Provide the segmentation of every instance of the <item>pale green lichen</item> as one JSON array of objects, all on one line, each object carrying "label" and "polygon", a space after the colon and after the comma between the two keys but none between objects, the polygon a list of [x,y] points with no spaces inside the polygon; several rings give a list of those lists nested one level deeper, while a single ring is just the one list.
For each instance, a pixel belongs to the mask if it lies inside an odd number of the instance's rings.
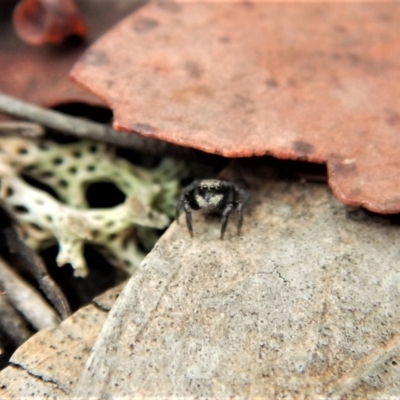
[{"label": "pale green lichen", "polygon": [[[139,227],[162,229],[167,226],[173,211],[178,188],[177,176],[179,168],[170,161],[166,161],[153,171],[148,171],[114,155],[106,145],[90,142],[80,142],[72,144],[59,144],[49,141],[19,138],[1,138],[0,143],[0,173],[1,183],[0,200],[3,206],[18,223],[21,227],[27,242],[33,249],[41,249],[58,241],[59,249],[57,263],[61,266],[68,263],[73,266],[76,276],[86,276],[87,268],[83,253],[84,243],[94,244],[115,266],[131,271],[139,264],[143,256],[138,246],[137,236],[154,236],[151,231],[138,231]],[[126,196],[124,203],[111,208],[101,209],[89,209],[85,195],[88,186],[97,182],[110,182],[116,185]],[[22,178],[24,174],[50,187],[57,195],[61,201],[57,200],[48,193],[29,184]]]}]

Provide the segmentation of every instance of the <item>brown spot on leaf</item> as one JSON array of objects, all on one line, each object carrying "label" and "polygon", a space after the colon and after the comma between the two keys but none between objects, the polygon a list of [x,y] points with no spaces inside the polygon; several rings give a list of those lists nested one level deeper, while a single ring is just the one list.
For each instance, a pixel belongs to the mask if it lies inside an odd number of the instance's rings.
[{"label": "brown spot on leaf", "polygon": [[231,42],[231,41],[230,37],[226,36],[223,36],[219,38],[219,40],[221,43],[225,43],[226,44]]},{"label": "brown spot on leaf", "polygon": [[253,100],[249,97],[240,94],[236,94],[233,99],[232,103],[231,104],[232,108],[238,109],[239,110],[247,114],[251,114],[255,112],[255,104]]},{"label": "brown spot on leaf", "polygon": [[201,67],[197,62],[193,61],[187,61],[184,67],[189,77],[194,78],[200,78],[203,73],[203,71]]},{"label": "brown spot on leaf", "polygon": [[265,82],[268,87],[271,88],[275,88],[279,86],[278,82],[276,80],[272,79],[267,79]]},{"label": "brown spot on leaf", "polygon": [[388,125],[393,126],[398,125],[400,122],[400,114],[396,111],[391,109],[387,109],[385,115],[385,119]]},{"label": "brown spot on leaf", "polygon": [[135,32],[141,33],[149,31],[154,29],[158,27],[159,26],[159,22],[157,20],[149,18],[142,18],[140,19],[135,21],[133,25],[133,28]]},{"label": "brown spot on leaf", "polygon": [[254,4],[250,1],[243,1],[243,7],[249,9],[249,8],[253,8]]},{"label": "brown spot on leaf", "polygon": [[313,153],[314,151],[314,146],[311,144],[307,142],[299,140],[300,141],[295,141],[293,144],[293,148],[300,156],[309,155]]},{"label": "brown spot on leaf", "polygon": [[346,56],[350,63],[355,64],[359,64],[361,62],[361,58],[359,54],[355,53],[347,53]]}]

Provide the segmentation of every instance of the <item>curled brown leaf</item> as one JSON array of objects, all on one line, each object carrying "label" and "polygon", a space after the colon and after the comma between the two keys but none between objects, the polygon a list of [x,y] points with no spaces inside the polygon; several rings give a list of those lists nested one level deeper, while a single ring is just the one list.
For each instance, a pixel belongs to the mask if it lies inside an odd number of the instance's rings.
[{"label": "curled brown leaf", "polygon": [[41,45],[47,43],[62,43],[68,36],[75,35],[85,37],[87,32],[87,28],[85,23],[78,13],[74,0],[22,0],[15,9],[13,17],[15,29],[20,38],[30,44],[35,45]]}]

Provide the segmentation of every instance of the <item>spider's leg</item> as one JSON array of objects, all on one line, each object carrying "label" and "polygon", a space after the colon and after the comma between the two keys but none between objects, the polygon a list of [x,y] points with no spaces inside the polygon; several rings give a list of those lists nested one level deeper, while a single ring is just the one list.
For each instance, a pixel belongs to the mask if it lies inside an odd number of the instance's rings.
[{"label": "spider's leg", "polygon": [[228,204],[227,204],[223,211],[222,215],[222,219],[221,232],[220,239],[223,240],[223,239],[227,225],[229,216],[232,211],[234,207],[235,206],[231,203],[230,203]]},{"label": "spider's leg", "polygon": [[183,204],[183,208],[185,212],[186,216],[186,221],[189,232],[191,237],[193,238],[193,234],[192,217],[191,208],[188,202],[184,200]]},{"label": "spider's leg", "polygon": [[188,203],[190,195],[190,193],[194,191],[198,184],[198,179],[193,182],[188,186],[184,188],[177,204],[176,209],[176,213],[175,218],[178,224],[179,224],[179,217],[181,209],[184,208],[186,213],[185,204],[186,203]]},{"label": "spider's leg", "polygon": [[177,224],[179,224],[179,220],[180,212],[183,206],[184,197],[182,195],[180,199],[176,206],[175,221],[176,219]]},{"label": "spider's leg", "polygon": [[239,202],[237,202],[237,234],[240,235],[243,221],[243,203]]}]

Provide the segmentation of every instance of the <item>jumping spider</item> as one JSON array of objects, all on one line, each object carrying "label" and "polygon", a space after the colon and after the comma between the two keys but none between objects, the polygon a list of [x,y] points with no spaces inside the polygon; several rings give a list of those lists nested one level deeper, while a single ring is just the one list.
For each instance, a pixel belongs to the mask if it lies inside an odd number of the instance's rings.
[{"label": "jumping spider", "polygon": [[193,237],[192,215],[190,210],[203,210],[210,213],[222,213],[222,218],[220,239],[223,239],[227,225],[229,216],[235,207],[237,211],[237,234],[240,234],[243,218],[243,199],[247,197],[247,193],[235,183],[226,180],[214,179],[204,179],[202,180],[197,180],[185,188],[183,190],[176,207],[176,220],[179,224],[179,215],[182,208],[185,212],[187,226],[191,237]]}]

